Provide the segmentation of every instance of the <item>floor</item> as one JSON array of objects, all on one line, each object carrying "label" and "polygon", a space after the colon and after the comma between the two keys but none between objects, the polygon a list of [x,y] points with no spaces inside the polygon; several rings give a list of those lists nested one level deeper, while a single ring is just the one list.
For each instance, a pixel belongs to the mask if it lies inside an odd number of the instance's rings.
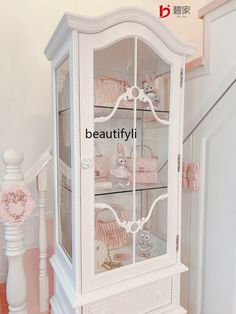
[{"label": "floor", "polygon": [[0,314],[7,314],[8,312],[8,305],[6,299],[6,287],[5,283],[0,283]]}]

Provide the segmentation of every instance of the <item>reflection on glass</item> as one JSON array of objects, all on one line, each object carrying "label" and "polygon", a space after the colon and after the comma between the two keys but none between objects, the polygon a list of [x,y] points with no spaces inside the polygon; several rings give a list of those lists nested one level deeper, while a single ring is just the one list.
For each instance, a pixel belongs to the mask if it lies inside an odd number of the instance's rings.
[{"label": "reflection on glass", "polygon": [[[167,166],[168,154],[169,130],[168,126],[170,106],[170,66],[160,59],[154,51],[145,43],[134,38],[129,38],[120,41],[111,46],[94,52],[94,130],[100,135],[94,140],[95,188],[95,207],[94,211],[95,231],[95,273],[100,273],[167,254],[167,241],[168,199],[163,200],[153,205],[156,199],[160,196],[167,193],[168,187],[168,170]],[[153,210],[150,219],[141,226],[140,221],[148,216],[151,209]],[[127,231],[128,221],[133,222],[131,229]],[[155,114],[160,119],[168,123],[161,123],[155,118]],[[100,136],[104,131],[104,137]]]},{"label": "reflection on glass", "polygon": [[71,195],[72,191],[71,182],[71,146],[70,123],[70,117],[71,111],[70,111],[69,70],[69,59],[67,58],[56,70],[57,101],[57,108],[58,114],[57,118],[58,130],[58,194],[59,220],[59,224],[58,228],[59,232],[59,242],[70,259],[72,255],[71,221]]}]

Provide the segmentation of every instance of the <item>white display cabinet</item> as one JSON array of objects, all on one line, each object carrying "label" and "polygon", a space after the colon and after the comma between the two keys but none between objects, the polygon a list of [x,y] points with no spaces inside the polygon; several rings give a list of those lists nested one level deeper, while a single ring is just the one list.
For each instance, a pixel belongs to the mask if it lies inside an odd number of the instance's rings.
[{"label": "white display cabinet", "polygon": [[65,14],[46,48],[46,54],[52,65],[55,191],[55,252],[51,260],[55,275],[55,293],[51,301],[53,313],[133,314],[156,313],[187,313],[179,304],[180,286],[180,274],[188,269],[180,262],[181,181],[182,177],[181,170],[185,56],[193,53],[195,46],[180,42],[157,18],[144,11],[133,9],[122,9],[97,18],[87,18],[70,14]]}]

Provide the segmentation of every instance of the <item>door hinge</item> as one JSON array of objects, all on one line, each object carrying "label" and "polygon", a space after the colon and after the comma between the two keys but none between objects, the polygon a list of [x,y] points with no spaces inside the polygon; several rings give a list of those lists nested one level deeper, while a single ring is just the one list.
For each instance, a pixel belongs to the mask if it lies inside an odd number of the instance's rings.
[{"label": "door hinge", "polygon": [[177,165],[177,171],[180,172],[181,164],[181,154],[178,154]]},{"label": "door hinge", "polygon": [[179,252],[179,235],[176,235],[176,252]]},{"label": "door hinge", "polygon": [[184,87],[183,86],[183,82],[184,74],[183,70],[184,71],[182,67],[180,70],[180,88]]}]

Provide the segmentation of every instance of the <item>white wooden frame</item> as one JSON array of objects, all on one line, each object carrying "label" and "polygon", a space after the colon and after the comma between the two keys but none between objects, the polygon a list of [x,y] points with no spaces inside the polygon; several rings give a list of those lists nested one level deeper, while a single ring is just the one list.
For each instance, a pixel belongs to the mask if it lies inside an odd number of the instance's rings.
[{"label": "white wooden frame", "polygon": [[[82,119],[80,132],[81,136],[81,158],[90,161],[91,167],[81,170],[81,179],[83,183],[81,186],[81,203],[82,225],[82,249],[83,291],[86,291],[104,286],[133,277],[138,273],[144,273],[149,271],[176,263],[176,241],[177,229],[178,193],[179,175],[177,171],[177,162],[179,151],[180,117],[179,113],[181,100],[181,90],[179,85],[179,81],[173,78],[179,77],[182,63],[182,57],[177,55],[168,49],[158,37],[151,31],[144,26],[136,23],[127,22],[120,25],[116,25],[98,34],[79,34],[80,73],[84,76],[80,81],[80,107]],[[84,137],[86,127],[93,132],[94,126],[93,99],[93,64],[93,53],[95,49],[100,49],[111,45],[120,40],[129,37],[133,38],[135,37],[139,38],[145,42],[167,63],[171,65],[171,90],[170,101],[171,105],[169,133],[169,145],[168,194],[171,196],[168,200],[168,235],[167,254],[144,262],[114,270],[111,272],[102,273],[95,276],[94,261],[94,228],[91,222],[94,221],[93,211],[87,208],[94,208],[94,185],[93,178],[94,168],[92,164],[93,156],[93,141]],[[85,77],[82,73],[86,73]]]},{"label": "white wooden frame", "polygon": [[[58,201],[59,197],[58,184],[58,167],[59,163],[58,156],[58,138],[57,140],[58,132],[58,125],[57,118],[58,114],[57,109],[56,79],[56,71],[59,66],[63,63],[68,56],[69,60],[70,82],[71,85],[73,75],[72,73],[73,69],[72,55],[73,53],[72,47],[73,47],[72,43],[73,41],[72,34],[70,34],[56,55],[52,63],[52,84],[53,92],[52,96],[53,110],[53,151],[54,171],[55,201],[55,226],[54,230],[55,240],[55,251],[53,255],[50,260],[55,272],[62,275],[58,278],[63,282],[63,284],[66,288],[66,290],[70,292],[71,298],[71,302],[75,295],[75,282],[74,271],[72,263],[69,259],[61,245],[59,241],[59,224],[60,219],[59,214],[59,206]],[[73,101],[72,88],[70,88],[70,99],[71,113],[73,109],[72,102]],[[73,122],[71,117],[71,147],[73,147],[73,132],[72,134],[73,126]],[[73,152],[71,150],[71,161],[73,165]],[[72,206],[71,213],[74,207],[73,196],[72,198]],[[72,239],[75,237],[72,235]],[[72,232],[73,235],[73,229]]]},{"label": "white wooden frame", "polygon": [[[180,88],[180,72],[184,67],[185,56],[193,53],[195,49],[194,45],[181,42],[154,16],[143,10],[132,8],[125,8],[94,18],[87,18],[71,14],[65,14],[60,22],[47,47],[45,53],[52,62],[53,114],[54,170],[57,174],[57,132],[57,119],[55,81],[55,70],[68,54],[70,58],[70,79],[72,87],[70,91],[71,115],[72,165],[72,186],[74,190],[72,198],[72,264],[58,242],[58,233],[57,190],[55,197],[56,211],[55,236],[55,252],[51,260],[55,273],[55,295],[51,300],[52,312],[56,314],[63,312],[78,314],[85,310],[80,306],[144,285],[166,278],[175,276],[179,279],[180,273],[188,270],[180,261],[180,252],[176,253],[176,234],[180,234],[181,175],[177,172],[178,164],[177,158],[181,163],[182,141],[183,95],[183,88]],[[88,223],[93,221],[94,194],[93,169],[93,141],[86,142],[82,136],[85,125],[92,130],[94,118],[93,109],[93,48],[108,46],[117,41],[131,36],[142,39],[165,61],[171,66],[171,78],[172,84],[170,97],[172,106],[170,117],[171,122],[169,148],[169,170],[168,179],[169,183],[168,192],[171,196],[168,203],[168,233],[171,238],[168,242],[168,254],[152,260],[129,266],[99,275],[94,278],[93,237]],[[173,287],[173,309],[172,313],[186,313],[179,305],[179,285],[176,279],[176,287]],[[89,82],[90,93],[86,93],[83,87]],[[86,163],[87,169],[83,169],[83,159]],[[57,179],[54,180],[55,186],[57,186]],[[85,235],[90,234],[88,241]],[[87,58],[91,61],[86,63]]]}]

